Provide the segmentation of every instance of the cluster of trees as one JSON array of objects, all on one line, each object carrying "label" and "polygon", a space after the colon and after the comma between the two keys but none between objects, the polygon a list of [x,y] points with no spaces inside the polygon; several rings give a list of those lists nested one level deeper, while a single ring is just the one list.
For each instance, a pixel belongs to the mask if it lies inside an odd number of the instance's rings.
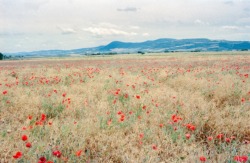
[{"label": "cluster of trees", "polygon": [[0,54],[0,60],[3,60],[4,58],[4,56],[1,52]]},{"label": "cluster of trees", "polygon": [[25,56],[14,56],[8,55],[10,56],[5,55],[0,52],[0,60],[5,60],[8,59],[6,60],[11,59],[13,60],[14,59],[20,59],[24,57]]}]

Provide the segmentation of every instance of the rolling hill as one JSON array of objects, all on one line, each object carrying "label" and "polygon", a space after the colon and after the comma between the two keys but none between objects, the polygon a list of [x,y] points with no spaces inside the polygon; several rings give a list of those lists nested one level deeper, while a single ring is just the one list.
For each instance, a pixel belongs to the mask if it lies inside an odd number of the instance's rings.
[{"label": "rolling hill", "polygon": [[138,51],[143,52],[158,52],[181,51],[225,51],[246,50],[250,49],[250,41],[238,41],[216,40],[211,40],[202,38],[188,39],[179,39],[163,38],[161,39],[153,40],[142,42],[128,42],[114,41],[104,46],[100,46],[91,48],[84,48],[68,50],[45,50],[29,52],[8,53],[5,55],[20,56],[65,56],[75,54],[85,55],[96,54],[105,54],[128,53],[137,53]]}]

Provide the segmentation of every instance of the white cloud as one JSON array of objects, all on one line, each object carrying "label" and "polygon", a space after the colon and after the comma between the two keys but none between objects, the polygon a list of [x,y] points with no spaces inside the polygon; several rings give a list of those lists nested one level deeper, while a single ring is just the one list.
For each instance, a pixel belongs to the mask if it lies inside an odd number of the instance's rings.
[{"label": "white cloud", "polygon": [[62,34],[72,34],[77,33],[75,32],[77,31],[72,28],[68,28],[58,27],[61,31]]},{"label": "white cloud", "polygon": [[134,29],[137,30],[141,28],[138,26],[129,26],[130,29]]},{"label": "white cloud", "polygon": [[118,8],[117,11],[130,12],[136,12],[138,9],[135,7],[127,7],[125,8]]},{"label": "white cloud", "polygon": [[207,22],[205,22],[199,19],[196,19],[194,22],[195,24],[200,25],[211,25]]},{"label": "white cloud", "polygon": [[95,35],[99,35],[103,36],[108,35],[119,35],[130,36],[134,36],[138,34],[134,32],[127,32],[125,31],[112,28],[108,28],[96,27],[87,27],[89,28],[84,28],[83,30],[91,33]]},{"label": "white cloud", "polygon": [[237,26],[222,26],[222,29],[229,30],[240,30],[241,28]]}]

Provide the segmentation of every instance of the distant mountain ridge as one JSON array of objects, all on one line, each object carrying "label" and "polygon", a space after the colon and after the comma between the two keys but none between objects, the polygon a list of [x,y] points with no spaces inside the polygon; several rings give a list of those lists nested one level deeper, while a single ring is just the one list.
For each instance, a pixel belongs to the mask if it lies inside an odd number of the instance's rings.
[{"label": "distant mountain ridge", "polygon": [[222,51],[245,50],[250,50],[250,41],[238,41],[216,40],[212,40],[204,38],[185,39],[181,39],[161,38],[161,39],[145,41],[143,42],[128,42],[114,41],[104,46],[100,46],[91,48],[84,48],[68,50],[44,50],[38,51],[28,52],[8,53],[7,55],[11,55],[15,56],[19,55],[26,56],[57,56],[77,54],[83,55],[94,54],[103,54],[126,53],[137,53],[138,51],[143,52],[156,52],[179,51]]}]

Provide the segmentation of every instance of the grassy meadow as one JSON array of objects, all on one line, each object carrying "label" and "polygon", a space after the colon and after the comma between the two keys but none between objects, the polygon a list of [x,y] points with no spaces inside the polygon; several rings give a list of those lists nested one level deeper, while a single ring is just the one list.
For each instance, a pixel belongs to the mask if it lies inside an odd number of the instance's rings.
[{"label": "grassy meadow", "polygon": [[150,163],[165,162],[169,163],[176,162],[185,162],[189,163],[208,162],[212,163],[217,162],[249,162],[250,156],[250,52],[243,53],[239,52],[225,53],[179,53],[105,56],[93,57],[40,59],[17,61],[0,61],[0,162],[39,163],[55,163],[66,162],[70,163],[123,162],[132,163],[137,162]]}]

